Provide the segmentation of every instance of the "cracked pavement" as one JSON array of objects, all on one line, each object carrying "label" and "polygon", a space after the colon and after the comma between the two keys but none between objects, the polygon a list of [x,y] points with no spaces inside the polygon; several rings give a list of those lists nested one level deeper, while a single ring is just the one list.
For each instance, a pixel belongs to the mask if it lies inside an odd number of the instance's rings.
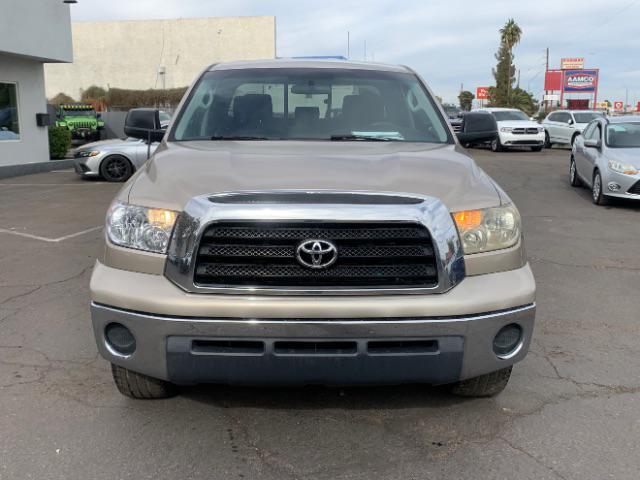
[{"label": "cracked pavement", "polygon": [[[136,401],[122,397],[112,383],[108,364],[97,355],[90,324],[87,287],[94,260],[101,247],[101,231],[93,231],[53,244],[0,231],[0,479],[279,479],[421,479],[425,478],[522,479],[636,479],[640,470],[640,252],[640,206],[620,204],[605,208],[591,205],[588,192],[567,186],[568,151],[556,149],[540,153],[471,151],[481,166],[508,191],[523,215],[528,253],[538,284],[538,317],[530,355],[516,367],[506,392],[493,399],[463,399],[450,396],[444,387],[410,386],[367,388],[251,388],[204,386],[184,389],[179,397],[163,401]],[[78,180],[72,172],[42,174],[0,181],[0,228],[55,239],[101,225],[108,205],[119,186]]]}]

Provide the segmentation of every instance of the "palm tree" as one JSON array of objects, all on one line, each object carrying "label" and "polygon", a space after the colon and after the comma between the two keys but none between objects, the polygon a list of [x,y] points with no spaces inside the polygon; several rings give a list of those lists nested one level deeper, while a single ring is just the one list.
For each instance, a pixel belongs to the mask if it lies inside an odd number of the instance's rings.
[{"label": "palm tree", "polygon": [[501,42],[507,47],[508,53],[508,63],[509,67],[507,70],[508,77],[507,78],[507,100],[509,100],[511,88],[511,67],[513,56],[513,48],[520,42],[522,35],[522,30],[512,17],[505,24],[499,31],[501,38]]}]

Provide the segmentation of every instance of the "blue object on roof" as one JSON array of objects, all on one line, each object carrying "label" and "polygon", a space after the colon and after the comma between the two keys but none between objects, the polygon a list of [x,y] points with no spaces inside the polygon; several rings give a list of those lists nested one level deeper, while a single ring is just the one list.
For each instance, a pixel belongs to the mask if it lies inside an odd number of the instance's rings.
[{"label": "blue object on roof", "polygon": [[347,60],[347,58],[343,56],[295,56],[293,57],[289,57],[287,58],[296,59],[318,59],[337,60]]}]

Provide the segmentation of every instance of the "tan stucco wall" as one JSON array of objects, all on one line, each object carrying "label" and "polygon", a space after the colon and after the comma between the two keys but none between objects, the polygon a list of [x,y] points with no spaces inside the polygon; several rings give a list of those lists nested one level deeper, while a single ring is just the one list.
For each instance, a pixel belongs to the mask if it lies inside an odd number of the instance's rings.
[{"label": "tan stucco wall", "polygon": [[164,87],[168,88],[188,86],[206,66],[221,61],[274,58],[276,54],[275,35],[275,16],[257,17],[234,17],[133,21],[95,22],[78,22],[72,24],[74,64],[45,65],[47,98],[51,97],[62,91],[78,99],[82,90],[94,84],[103,87],[142,89],[163,87],[161,77],[157,75],[160,65],[166,68]]}]

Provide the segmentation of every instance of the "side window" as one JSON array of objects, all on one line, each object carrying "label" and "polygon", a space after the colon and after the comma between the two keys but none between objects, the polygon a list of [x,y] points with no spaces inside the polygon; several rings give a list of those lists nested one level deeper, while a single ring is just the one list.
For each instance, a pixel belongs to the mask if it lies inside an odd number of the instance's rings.
[{"label": "side window", "polygon": [[18,113],[17,92],[17,84],[13,83],[0,83],[0,141],[5,140],[20,140],[20,133]]},{"label": "side window", "polygon": [[594,122],[588,126],[588,131],[585,131],[585,139],[596,140],[600,139],[601,137],[601,127],[599,123],[600,122]]},{"label": "side window", "polygon": [[558,122],[567,123],[568,123],[571,118],[571,115],[568,113],[563,112],[558,114]]},{"label": "side window", "polygon": [[559,113],[551,113],[548,118],[548,121],[555,122],[559,121],[558,119]]},{"label": "side window", "polygon": [[595,123],[593,122],[592,122],[585,128],[582,134],[583,138],[588,140],[593,131],[595,127]]}]

